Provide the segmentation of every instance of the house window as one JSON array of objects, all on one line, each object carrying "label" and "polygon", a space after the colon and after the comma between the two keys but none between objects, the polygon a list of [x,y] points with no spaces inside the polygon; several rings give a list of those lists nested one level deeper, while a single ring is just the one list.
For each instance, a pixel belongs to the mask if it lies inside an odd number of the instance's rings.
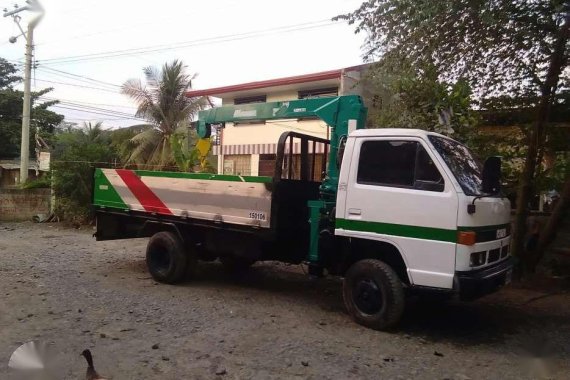
[{"label": "house window", "polygon": [[[301,99],[319,98],[324,97],[333,97],[338,96],[338,87],[331,87],[327,88],[323,88],[308,90],[303,90],[298,92],[298,98]],[[313,117],[307,117],[299,118],[298,121],[305,120],[320,120],[315,116]]]},{"label": "house window", "polygon": [[234,104],[236,105],[245,104],[262,103],[266,102],[266,95],[262,95],[258,96],[253,96],[237,98],[234,99]]},{"label": "house window", "polygon": [[[254,104],[257,103],[265,103],[267,98],[266,95],[261,95],[257,96],[252,96],[237,98],[234,99],[234,105]],[[265,121],[243,121],[241,122],[234,122],[234,126],[241,125],[261,124],[265,124]]]},{"label": "house window", "polygon": [[259,154],[259,159],[258,176],[268,176],[273,177],[275,172],[275,168],[276,156],[275,154]]},{"label": "house window", "polygon": [[338,96],[338,87],[330,87],[326,88],[322,88],[309,90],[303,90],[298,92],[298,98],[301,99],[314,98],[329,97],[333,97]]}]

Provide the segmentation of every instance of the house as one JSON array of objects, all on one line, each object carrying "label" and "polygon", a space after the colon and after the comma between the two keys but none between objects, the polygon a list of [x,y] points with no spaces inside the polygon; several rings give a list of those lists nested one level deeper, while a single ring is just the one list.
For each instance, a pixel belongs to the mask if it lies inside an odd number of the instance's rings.
[{"label": "house", "polygon": [[[20,173],[20,160],[0,160],[0,188],[14,188],[18,187],[19,183]],[[34,180],[38,178],[50,170],[46,168],[41,164],[31,161],[28,167],[28,181]]]},{"label": "house", "polygon": [[[305,118],[297,120],[277,120],[254,122],[226,123],[224,128],[215,131],[215,143],[213,152],[218,158],[218,173],[225,174],[272,176],[274,171],[277,143],[282,133],[286,131],[293,131],[318,137],[328,139],[330,132],[329,127],[322,121],[315,118]],[[207,89],[189,91],[186,96],[208,96],[221,99],[222,105],[245,104],[353,94],[363,94],[360,80],[368,65],[360,65],[341,69],[321,72]],[[324,144],[317,147],[316,161],[324,160]],[[295,144],[293,151],[298,163],[300,148]]]}]

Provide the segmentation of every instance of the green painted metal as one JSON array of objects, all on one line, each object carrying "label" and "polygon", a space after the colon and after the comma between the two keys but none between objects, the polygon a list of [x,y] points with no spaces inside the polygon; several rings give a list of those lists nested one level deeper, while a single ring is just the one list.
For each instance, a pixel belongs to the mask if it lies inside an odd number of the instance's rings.
[{"label": "green painted metal", "polygon": [[469,227],[471,226],[458,226],[456,230],[452,230],[436,228],[408,225],[394,224],[354,220],[340,219],[336,219],[336,228],[340,228],[348,230],[377,233],[380,234],[395,236],[449,242],[457,243],[457,234],[461,231],[468,231],[483,232],[501,229],[509,229],[509,224],[481,226]]},{"label": "green painted metal", "polygon": [[429,240],[433,240],[453,243],[457,242],[457,230],[453,229],[454,230],[436,228],[419,226],[383,223],[357,220],[337,219],[336,222],[336,228],[356,231],[369,232],[387,235],[420,239]]},{"label": "green painted metal", "polygon": [[124,210],[128,210],[129,208],[123,201],[120,196],[109,181],[101,169],[95,169],[94,178],[94,196],[93,203],[95,206],[99,206],[116,208]]},{"label": "green painted metal", "polygon": [[321,200],[310,201],[308,205],[310,209],[310,247],[307,260],[315,264],[319,264],[319,232],[323,215],[332,211],[337,193],[340,168],[338,157],[340,142],[347,137],[351,129],[364,129],[367,111],[360,96],[352,95],[346,96],[316,98],[264,103],[237,105],[219,107],[199,112],[199,118],[196,127],[199,137],[204,138],[210,134],[212,124],[222,124],[226,122],[232,122],[283,119],[296,119],[306,117],[318,117],[331,127],[329,158],[326,175],[320,187]]},{"label": "green painted metal", "polygon": [[262,176],[249,176],[229,175],[225,175],[206,173],[196,173],[174,172],[153,171],[143,170],[134,170],[136,174],[140,177],[146,176],[153,177],[177,178],[210,180],[215,180],[237,182],[262,183],[272,183],[272,177]]},{"label": "green painted metal", "polygon": [[313,200],[308,202],[308,206],[310,210],[309,216],[310,230],[310,243],[308,255],[308,259],[310,263],[315,264],[319,264],[319,238],[320,224],[322,216],[322,212],[326,205],[324,201],[320,200]]},{"label": "green painted metal", "polygon": [[293,100],[276,102],[237,105],[218,107],[199,112],[199,118],[196,128],[201,137],[211,130],[210,125],[230,122],[282,119],[294,119],[306,117],[318,117],[331,127],[329,161],[326,176],[321,186],[321,195],[324,200],[335,200],[338,185],[339,167],[337,160],[339,141],[349,133],[349,124],[353,124],[354,129],[364,129],[367,111],[360,96],[354,95],[345,96]]}]

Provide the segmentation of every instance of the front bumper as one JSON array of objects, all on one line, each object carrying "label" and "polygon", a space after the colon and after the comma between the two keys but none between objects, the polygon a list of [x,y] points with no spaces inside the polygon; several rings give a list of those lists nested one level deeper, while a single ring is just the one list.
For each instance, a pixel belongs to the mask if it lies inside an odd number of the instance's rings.
[{"label": "front bumper", "polygon": [[455,272],[454,284],[462,300],[472,300],[494,292],[511,281],[513,266],[514,268],[514,260],[511,256],[492,266],[470,271]]}]

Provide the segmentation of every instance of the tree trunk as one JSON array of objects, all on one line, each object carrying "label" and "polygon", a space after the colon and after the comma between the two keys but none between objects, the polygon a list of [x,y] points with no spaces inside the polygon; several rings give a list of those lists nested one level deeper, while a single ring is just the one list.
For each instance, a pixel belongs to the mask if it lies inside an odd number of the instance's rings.
[{"label": "tree trunk", "polygon": [[531,256],[530,270],[534,271],[536,267],[544,255],[544,251],[555,238],[560,223],[563,219],[566,211],[570,204],[570,173],[566,179],[564,186],[559,199],[548,220],[545,226],[541,232],[537,247],[535,254]]},{"label": "tree trunk", "polygon": [[526,221],[528,214],[528,204],[533,192],[533,186],[540,142],[544,141],[544,136],[552,102],[562,69],[567,64],[566,46],[569,36],[570,14],[567,14],[564,23],[559,31],[558,36],[553,46],[550,61],[546,78],[542,86],[540,100],[538,106],[536,120],[531,131],[529,139],[529,144],[524,167],[521,174],[517,198],[517,203],[512,250],[513,254],[520,257],[523,271],[528,271],[528,258],[524,251],[524,243],[526,232]]}]

